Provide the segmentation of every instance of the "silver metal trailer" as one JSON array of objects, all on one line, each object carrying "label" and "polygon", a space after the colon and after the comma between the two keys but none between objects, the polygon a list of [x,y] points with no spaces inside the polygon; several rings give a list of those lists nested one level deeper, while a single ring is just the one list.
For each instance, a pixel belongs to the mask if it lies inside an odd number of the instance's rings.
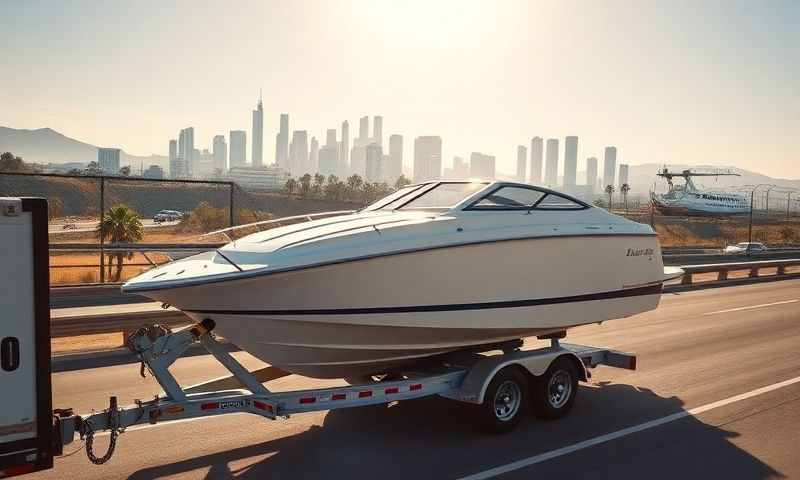
[{"label": "silver metal trailer", "polygon": [[[634,355],[601,348],[560,343],[558,338],[549,336],[550,346],[524,351],[520,340],[442,356],[411,370],[397,373],[385,378],[374,378],[367,383],[342,387],[272,393],[263,383],[290,374],[275,367],[268,367],[250,372],[232,357],[224,346],[216,341],[213,333],[214,321],[205,321],[174,332],[165,327],[154,325],[143,327],[129,337],[127,345],[142,361],[142,371],[149,370],[164,390],[164,394],[149,401],[136,401],[135,405],[120,408],[115,397],[110,397],[109,406],[101,412],[83,416],[75,415],[69,410],[56,410],[55,432],[58,446],[72,442],[76,433],[86,442],[87,455],[92,462],[102,465],[112,457],[118,435],[131,425],[235,413],[252,413],[272,420],[298,413],[380,404],[436,395],[476,405],[477,419],[487,431],[506,432],[516,427],[530,406],[540,418],[553,419],[563,416],[570,410],[575,399],[578,381],[589,379],[588,369],[601,364],[635,370],[636,359]],[[167,368],[194,343],[199,343],[229,371],[231,375],[186,388],[181,387]],[[100,431],[110,431],[111,439],[108,451],[100,457],[93,450],[93,435]]]}]

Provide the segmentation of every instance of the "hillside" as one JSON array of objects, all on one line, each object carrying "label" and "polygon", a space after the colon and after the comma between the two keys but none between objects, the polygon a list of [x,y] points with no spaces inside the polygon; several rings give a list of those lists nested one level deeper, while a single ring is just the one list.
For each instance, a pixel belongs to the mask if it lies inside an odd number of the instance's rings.
[{"label": "hillside", "polygon": [[[22,158],[29,163],[60,163],[77,162],[86,163],[97,160],[97,153],[98,147],[66,136],[49,128],[42,128],[33,130],[8,128],[0,126],[0,152],[9,151]],[[122,151],[120,155],[121,166],[128,165],[138,169],[142,165],[146,168],[153,163],[168,169],[168,161],[167,157],[155,155],[147,156],[136,156],[128,154]]]}]

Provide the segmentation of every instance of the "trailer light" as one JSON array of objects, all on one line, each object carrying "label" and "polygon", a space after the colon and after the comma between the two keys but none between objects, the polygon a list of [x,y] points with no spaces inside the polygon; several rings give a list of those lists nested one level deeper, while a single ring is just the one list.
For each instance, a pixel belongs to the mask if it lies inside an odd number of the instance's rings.
[{"label": "trailer light", "polygon": [[208,403],[205,403],[201,404],[201,410],[208,410],[215,409],[219,408],[219,402],[212,402]]},{"label": "trailer light", "polygon": [[184,411],[184,407],[177,405],[166,408],[166,412],[172,414],[180,413]]},{"label": "trailer light", "polygon": [[346,398],[346,394],[344,393],[340,393],[336,394],[333,394],[331,398],[333,400],[345,400]]},{"label": "trailer light", "polygon": [[399,393],[399,389],[400,388],[396,387],[385,388],[385,394],[395,394]]},{"label": "trailer light", "polygon": [[317,402],[315,397],[303,397],[299,399],[299,403],[302,404],[309,404]]},{"label": "trailer light", "polygon": [[272,405],[261,402],[257,400],[254,401],[254,406],[259,409],[268,411],[269,412],[273,412],[273,408]]},{"label": "trailer light", "polygon": [[413,384],[409,386],[409,391],[414,391],[423,389],[422,388],[422,384]]},{"label": "trailer light", "polygon": [[372,395],[372,391],[362,391],[358,393],[359,398],[364,398],[371,397]]}]

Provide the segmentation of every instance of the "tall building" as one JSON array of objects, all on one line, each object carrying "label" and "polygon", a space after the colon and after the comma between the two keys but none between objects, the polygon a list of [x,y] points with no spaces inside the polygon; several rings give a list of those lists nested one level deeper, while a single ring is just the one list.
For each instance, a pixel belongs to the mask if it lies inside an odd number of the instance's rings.
[{"label": "tall building", "polygon": [[629,184],[629,164],[620,164],[619,166],[618,183],[620,187],[624,184]]},{"label": "tall building", "polygon": [[174,139],[169,140],[169,175],[174,178],[179,178],[183,170],[183,161],[181,158],[179,161],[178,142]]},{"label": "tall building", "polygon": [[598,159],[595,157],[588,157],[586,163],[587,161],[586,180],[586,184],[588,188],[588,193],[592,195],[595,191],[598,181]]},{"label": "tall building", "polygon": [[546,143],[546,152],[544,182],[546,186],[553,188],[557,187],[558,172],[559,143],[558,139],[548,139]]},{"label": "tall building", "polygon": [[316,137],[312,137],[310,144],[309,159],[309,173],[318,173],[319,171],[318,155],[319,145]]},{"label": "tall building", "polygon": [[217,135],[213,137],[212,143],[213,157],[214,158],[213,165],[213,170],[219,170],[220,173],[225,173],[227,170],[227,146],[224,135]]},{"label": "tall building", "polygon": [[383,169],[383,154],[381,145],[373,142],[365,147],[366,155],[366,162],[364,179],[368,182],[380,182],[384,180]]},{"label": "tall building", "polygon": [[252,113],[252,160],[251,162],[253,166],[261,166],[264,164],[263,159],[263,107],[262,100],[260,97],[257,106],[257,107]]},{"label": "tall building", "polygon": [[328,146],[336,146],[337,142],[337,138],[336,140],[337,134],[336,129],[327,129],[326,134],[326,141],[325,145]]},{"label": "tall building", "polygon": [[383,145],[382,140],[382,120],[383,120],[382,116],[373,116],[373,133],[372,142],[377,144],[381,146]]},{"label": "tall building", "polygon": [[466,162],[464,158],[456,156],[453,160],[453,164],[452,173],[453,179],[462,180],[466,179],[470,177],[470,166],[468,162]]},{"label": "tall building", "polygon": [[350,166],[350,147],[349,126],[349,122],[345,120],[342,122],[341,129],[341,139],[338,157],[337,174],[343,177],[346,176]]},{"label": "tall building", "polygon": [[231,130],[229,136],[230,148],[229,157],[230,155],[229,168],[232,169],[236,167],[246,166],[246,132],[242,130]]},{"label": "tall building", "polygon": [[359,135],[358,139],[365,140],[369,137],[369,116],[365,116],[360,118],[359,125]]},{"label": "tall building", "polygon": [[413,174],[415,182],[422,182],[430,180],[437,180],[441,178],[442,170],[441,152],[442,150],[442,139],[438,136],[423,136],[415,138],[414,144],[414,157]]},{"label": "tall building", "polygon": [[525,145],[519,145],[517,148],[517,160],[516,177],[517,181],[522,182],[526,181],[527,150]]},{"label": "tall building", "polygon": [[543,139],[537,136],[531,140],[530,155],[530,182],[534,184],[541,184],[542,180],[543,152]]},{"label": "tall building", "polygon": [[363,144],[361,138],[356,138],[350,153],[350,163],[349,174],[359,175],[363,178],[366,173],[366,144]]},{"label": "tall building", "polygon": [[194,177],[203,179],[212,178],[214,175],[214,155],[206,149],[203,149],[202,152],[195,150],[194,156],[195,160]]},{"label": "tall building", "polygon": [[403,136],[398,134],[392,134],[389,139],[389,149],[388,160],[386,163],[384,170],[385,178],[392,182],[394,181],[402,175],[403,153]]},{"label": "tall building", "polygon": [[115,175],[119,173],[120,167],[120,149],[116,148],[98,148],[98,158],[97,162],[103,174],[110,175]]},{"label": "tall building", "polygon": [[470,158],[470,177],[485,180],[495,180],[495,157],[477,152],[472,152]]},{"label": "tall building", "polygon": [[615,185],[616,161],[617,151],[616,147],[610,146],[605,148],[604,157],[603,185],[602,186],[604,190],[607,185]]},{"label": "tall building", "polygon": [[194,174],[194,169],[196,160],[195,156],[194,139],[194,131],[193,127],[188,127],[181,130],[179,134],[178,148],[179,154],[182,158],[185,165],[182,174],[179,178],[191,178]]},{"label": "tall building", "polygon": [[279,131],[276,136],[276,153],[275,162],[278,166],[288,171],[288,147],[289,125],[289,115],[284,113],[280,115],[280,122]]},{"label": "tall building", "polygon": [[319,149],[318,156],[318,169],[319,173],[326,176],[331,175],[339,175],[338,164],[338,145],[336,146],[325,145]]},{"label": "tall building", "polygon": [[289,171],[291,175],[301,176],[307,173],[314,173],[309,171],[309,153],[307,131],[303,130],[293,131],[292,140],[290,151],[291,154]]},{"label": "tall building", "polygon": [[577,183],[577,160],[578,140],[578,136],[567,136],[565,139],[564,174],[563,181],[563,185],[567,191],[572,191]]}]

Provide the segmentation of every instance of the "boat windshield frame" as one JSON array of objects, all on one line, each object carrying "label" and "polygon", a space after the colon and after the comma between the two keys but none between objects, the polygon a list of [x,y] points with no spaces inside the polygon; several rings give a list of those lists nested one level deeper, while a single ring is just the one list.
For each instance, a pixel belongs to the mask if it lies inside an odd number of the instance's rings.
[{"label": "boat windshield frame", "polygon": [[[480,196],[463,207],[463,211],[497,212],[508,211],[530,211],[534,210],[549,211],[572,211],[585,210],[592,207],[585,202],[570,195],[546,188],[532,185],[508,182],[503,182],[497,184]],[[492,206],[483,207],[476,205],[483,200],[506,187],[527,189],[542,193],[538,200],[531,205],[509,206]],[[559,207],[555,207],[539,206],[549,196],[559,197],[575,204],[575,206]]]},{"label": "boat windshield frame", "polygon": [[[474,181],[438,181],[420,185],[430,185],[426,188],[414,190],[412,193],[418,193],[415,195],[408,195],[400,198],[404,198],[407,200],[391,210],[394,211],[402,210],[411,211],[421,211],[444,212],[455,209],[466,201],[483,192],[490,187],[493,182],[487,181],[478,180]],[[449,206],[405,208],[409,204],[424,196],[443,185],[458,185],[456,184],[464,185],[475,184],[483,186],[472,192],[466,193],[461,199]]]}]

